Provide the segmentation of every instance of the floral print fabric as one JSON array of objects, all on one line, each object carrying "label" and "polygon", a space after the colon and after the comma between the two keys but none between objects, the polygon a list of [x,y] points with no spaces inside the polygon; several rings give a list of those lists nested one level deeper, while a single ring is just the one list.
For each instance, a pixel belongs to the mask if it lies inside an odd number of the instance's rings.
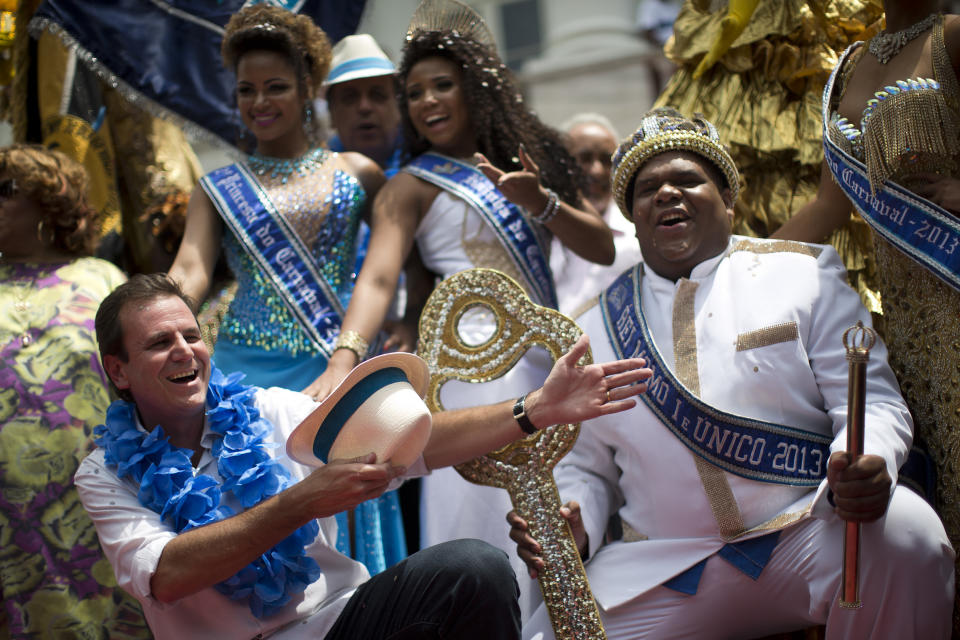
[{"label": "floral print fabric", "polygon": [[51,264],[0,264],[0,471],[0,588],[2,592],[0,638],[147,638],[151,636],[135,600],[116,586],[113,570],[102,554],[93,525],[80,503],[72,479],[80,460],[92,450],[92,429],[102,421],[110,401],[105,375],[98,360],[93,321],[100,301],[125,278],[112,264],[93,258],[80,258],[71,262]]}]

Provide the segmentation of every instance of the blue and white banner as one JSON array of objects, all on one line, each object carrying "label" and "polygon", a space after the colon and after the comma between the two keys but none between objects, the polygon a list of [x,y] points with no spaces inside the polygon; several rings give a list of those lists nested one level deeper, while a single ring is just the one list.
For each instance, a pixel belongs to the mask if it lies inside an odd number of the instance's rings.
[{"label": "blue and white banner", "polygon": [[532,288],[538,304],[556,309],[558,305],[552,273],[550,269],[546,250],[539,235],[518,206],[510,202],[483,173],[471,165],[437,153],[427,152],[417,157],[402,170],[433,184],[469,202],[479,211],[495,232],[511,258]]},{"label": "blue and white banner", "polygon": [[639,397],[677,438],[697,455],[726,471],[749,479],[772,483],[808,487],[817,486],[825,476],[832,438],[800,429],[740,416],[715,409],[698,398],[681,383],[665,365],[651,337],[642,311],[641,300],[642,265],[638,265],[620,276],[601,296],[601,307],[608,336],[619,358],[643,357],[654,372],[648,384],[648,391]]},{"label": "blue and white banner", "polygon": [[286,220],[276,210],[268,195],[248,168],[241,164],[233,164],[216,170],[201,179],[200,184],[210,197],[221,216],[244,248],[265,274],[281,298],[300,323],[317,347],[328,357],[339,332],[344,311],[339,299],[315,264],[308,250]]},{"label": "blue and white banner", "polygon": [[844,53],[825,87],[823,101],[824,132],[823,139],[825,160],[835,180],[873,230],[901,251],[955,289],[960,291],[960,225],[956,217],[941,207],[888,180],[875,193],[871,187],[866,166],[846,152],[830,139],[826,127],[830,120],[831,97],[838,71],[856,45],[852,45]]},{"label": "blue and white banner", "polygon": [[[237,145],[241,124],[235,108],[235,75],[221,63],[220,47],[226,23],[234,13],[258,0],[45,0],[36,11],[31,28],[34,33],[46,29],[55,33],[79,54],[79,59],[126,96],[157,115],[170,117],[190,130],[230,145]],[[264,0],[271,4],[311,17],[326,33],[333,43],[355,32],[363,13],[366,0]]]}]

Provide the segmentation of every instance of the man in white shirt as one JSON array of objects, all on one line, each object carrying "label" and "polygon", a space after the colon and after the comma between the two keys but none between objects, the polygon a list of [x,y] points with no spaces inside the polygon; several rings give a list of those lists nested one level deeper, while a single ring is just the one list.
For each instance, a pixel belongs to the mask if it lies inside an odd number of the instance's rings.
[{"label": "man in white shirt", "polygon": [[[828,639],[894,638],[948,639],[953,598],[953,551],[935,511],[917,494],[895,482],[912,442],[912,420],[878,340],[866,365],[865,454],[852,461],[846,450],[848,368],[841,336],[858,321],[869,327],[870,317],[846,282],[841,261],[832,247],[731,236],[733,209],[738,189],[737,171],[710,122],[686,119],[671,108],[648,112],[637,131],[620,146],[613,160],[613,194],[621,210],[631,214],[645,261],[619,279],[577,321],[592,338],[595,362],[631,355],[647,358],[654,373],[642,402],[626,413],[587,421],[572,451],[555,470],[564,509],[585,558],[588,575],[609,639],[751,638],[825,624]],[[862,522],[860,609],[845,609],[838,604],[843,532],[847,522]],[[524,521],[511,513],[512,535],[533,575],[544,567]],[[524,628],[526,638],[553,638],[542,608]],[[610,516],[618,516],[623,531],[605,541]]]},{"label": "man in white shirt", "polygon": [[[424,455],[406,469],[368,455],[352,460],[334,460],[313,470],[278,454],[295,427],[318,406],[309,396],[277,388],[248,387],[214,369],[187,300],[177,285],[162,274],[135,276],[103,300],[95,324],[104,367],[122,400],[112,404],[103,426],[97,428],[97,449],[81,463],[75,478],[81,500],[94,521],[102,545],[121,586],[138,599],[156,638],[382,638],[387,637],[518,638],[517,584],[506,555],[479,541],[459,540],[420,552],[370,579],[363,565],[336,551],[336,514],[383,493],[397,478],[464,461],[523,436],[510,402],[437,415]],[[585,337],[558,363],[542,388],[527,395],[528,430],[629,408],[646,385],[633,385],[650,374],[634,359],[611,365],[575,366],[588,345]]]},{"label": "man in white shirt", "polygon": [[601,114],[585,113],[573,117],[561,127],[567,134],[567,148],[580,166],[587,178],[585,197],[600,214],[612,231],[616,252],[615,261],[610,265],[600,265],[583,259],[568,249],[556,237],[552,240],[550,264],[554,277],[560,311],[569,315],[576,315],[578,310],[595,297],[626,269],[640,261],[641,257],[633,225],[617,208],[610,191],[610,171],[612,155],[617,148],[618,138],[611,122]]}]

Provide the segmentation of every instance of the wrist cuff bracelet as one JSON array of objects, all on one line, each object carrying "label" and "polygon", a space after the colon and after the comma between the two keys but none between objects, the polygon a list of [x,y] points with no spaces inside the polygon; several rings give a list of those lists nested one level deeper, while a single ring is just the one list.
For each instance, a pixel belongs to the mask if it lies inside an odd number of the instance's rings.
[{"label": "wrist cuff bracelet", "polygon": [[540,224],[546,224],[554,218],[559,210],[560,202],[558,194],[553,190],[548,188],[548,202],[543,211],[540,215],[534,217],[534,220]]},{"label": "wrist cuff bracelet", "polygon": [[362,362],[366,358],[369,348],[368,342],[356,331],[345,331],[340,333],[335,342],[333,350],[346,349],[354,352],[358,359],[358,362]]}]

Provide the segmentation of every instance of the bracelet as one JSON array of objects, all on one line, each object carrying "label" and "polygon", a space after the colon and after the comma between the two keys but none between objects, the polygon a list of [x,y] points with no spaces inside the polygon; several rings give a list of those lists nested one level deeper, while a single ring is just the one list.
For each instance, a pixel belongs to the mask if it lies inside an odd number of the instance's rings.
[{"label": "bracelet", "polygon": [[369,344],[358,332],[350,330],[341,332],[335,341],[333,350],[346,349],[352,351],[357,356],[358,362],[362,362],[365,358],[369,350]]},{"label": "bracelet", "polygon": [[513,416],[518,423],[522,431],[530,435],[537,433],[537,429],[532,423],[526,413],[525,406],[525,399],[527,394],[521,395],[513,406]]},{"label": "bracelet", "polygon": [[560,200],[558,194],[553,190],[548,188],[548,202],[543,211],[540,215],[533,218],[535,221],[542,225],[548,223],[555,217],[559,210],[560,204]]}]

